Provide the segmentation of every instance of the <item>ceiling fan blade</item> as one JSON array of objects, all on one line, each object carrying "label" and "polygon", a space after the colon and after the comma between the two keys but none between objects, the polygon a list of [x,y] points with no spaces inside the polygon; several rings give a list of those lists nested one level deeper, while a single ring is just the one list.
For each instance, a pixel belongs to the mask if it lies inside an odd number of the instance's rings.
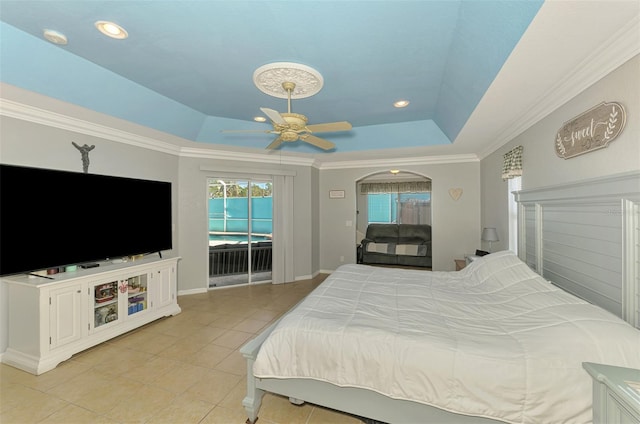
[{"label": "ceiling fan blade", "polygon": [[315,136],[310,134],[309,134],[299,136],[304,141],[315,146],[325,150],[330,150],[334,148],[335,144],[329,141]]},{"label": "ceiling fan blade", "polygon": [[317,133],[318,132],[329,132],[344,131],[348,131],[352,129],[352,125],[346,121],[341,121],[339,122],[325,123],[309,125],[308,124],[306,128],[311,132]]},{"label": "ceiling fan blade", "polygon": [[274,149],[280,146],[280,144],[282,144],[284,140],[283,141],[282,137],[278,137],[270,144],[265,148],[268,149]]},{"label": "ceiling fan blade", "polygon": [[280,113],[272,109],[266,108],[262,108],[261,106],[260,110],[272,121],[277,124],[286,125],[287,123],[285,119],[280,115]]}]

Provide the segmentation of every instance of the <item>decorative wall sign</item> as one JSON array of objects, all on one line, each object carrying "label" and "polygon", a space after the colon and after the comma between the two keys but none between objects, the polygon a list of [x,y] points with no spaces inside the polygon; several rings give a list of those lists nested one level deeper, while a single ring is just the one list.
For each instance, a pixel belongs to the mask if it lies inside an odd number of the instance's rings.
[{"label": "decorative wall sign", "polygon": [[619,135],[623,129],[626,121],[625,109],[618,102],[604,102],[565,123],[556,136],[555,146],[556,152],[562,158],[566,159],[601,148],[605,147]]},{"label": "decorative wall sign", "polygon": [[454,201],[460,200],[459,199],[463,193],[463,189],[461,188],[452,188],[450,189],[449,190],[449,194]]}]

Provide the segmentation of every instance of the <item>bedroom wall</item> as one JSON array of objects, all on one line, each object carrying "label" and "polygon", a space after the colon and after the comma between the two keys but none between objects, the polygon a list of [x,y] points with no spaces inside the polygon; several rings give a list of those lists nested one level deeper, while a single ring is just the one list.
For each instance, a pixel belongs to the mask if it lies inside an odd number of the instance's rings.
[{"label": "bedroom wall", "polygon": [[[208,235],[206,201],[208,178],[229,175],[229,170],[233,169],[235,176],[250,176],[258,167],[262,170],[279,170],[294,171],[294,221],[293,230],[294,244],[293,248],[294,274],[296,279],[309,278],[313,271],[312,259],[313,251],[313,199],[312,172],[310,167],[305,166],[270,164],[200,158],[181,157],[179,168],[179,200],[180,214],[179,225],[180,229],[179,250],[181,258],[179,280],[179,291],[183,293],[205,291],[208,286]],[[202,167],[208,170],[203,172]]]},{"label": "bedroom wall", "polygon": [[[471,162],[440,164],[430,164],[401,167],[401,171],[413,172],[432,178],[432,204],[433,270],[455,270],[454,259],[463,258],[465,254],[472,253],[480,246],[480,163],[475,161]],[[330,272],[342,264],[356,262],[356,181],[371,174],[388,171],[377,167],[349,169],[325,169],[320,172],[319,196],[320,268],[323,272]],[[329,199],[329,190],[345,190],[345,199]],[[450,188],[463,188],[463,193],[457,202],[449,194]],[[351,226],[347,225],[350,220]]]},{"label": "bedroom wall", "polygon": [[[501,180],[502,155],[517,145],[523,145],[523,167],[522,190],[550,186],[621,173],[640,170],[640,80],[640,56],[636,56],[553,112],[521,134],[481,161],[482,203],[482,225],[497,227],[501,240],[494,244],[494,250],[508,249],[508,196],[507,183]],[[626,111],[627,120],[625,128],[618,138],[611,142],[608,147],[568,159],[562,159],[556,155],[554,145],[556,133],[566,122],[604,101],[616,101],[622,104]]]},{"label": "bedroom wall", "polygon": [[[0,115],[0,159],[2,163],[82,172],[82,163],[80,154],[71,143],[95,145],[95,149],[90,153],[90,165],[89,169],[90,173],[168,181],[173,183],[172,187],[174,203],[173,212],[174,226],[178,218],[177,203],[177,192],[178,160],[177,156],[128,145],[100,138],[29,122]],[[0,352],[5,352],[7,343],[8,301],[3,283],[0,288]],[[46,182],[43,182],[43,203],[49,195],[73,195],[73,189],[62,187],[46,187]],[[177,246],[178,231],[174,230],[173,240],[174,250]],[[46,228],[43,228],[43,238],[46,238]]]},{"label": "bedroom wall", "polygon": [[[215,175],[215,171],[200,171],[200,165],[213,169],[220,165],[225,169],[233,168],[240,173],[249,173],[256,168],[256,163],[180,157],[176,154],[164,153],[45,125],[34,124],[23,120],[0,116],[0,161],[4,163],[75,171],[82,172],[82,164],[80,154],[70,142],[97,146],[90,154],[90,172],[94,173],[169,181],[173,183],[174,251],[166,253],[181,255],[178,278],[179,292],[203,291],[207,289],[208,258],[206,252],[206,182],[207,176]],[[294,217],[294,276],[298,279],[310,278],[318,269],[318,203],[317,199],[319,171],[308,166],[279,165],[259,164],[260,169],[284,169],[295,172],[294,191],[295,206]],[[0,287],[0,353],[6,349],[8,301],[5,287],[2,283]],[[62,190],[61,195],[70,195]]]},{"label": "bedroom wall", "polygon": [[320,195],[319,189],[320,171],[316,168],[311,168],[311,232],[312,230],[311,237],[312,242],[311,245],[311,268],[312,276],[318,275],[320,268],[320,231],[319,227],[320,209]]}]

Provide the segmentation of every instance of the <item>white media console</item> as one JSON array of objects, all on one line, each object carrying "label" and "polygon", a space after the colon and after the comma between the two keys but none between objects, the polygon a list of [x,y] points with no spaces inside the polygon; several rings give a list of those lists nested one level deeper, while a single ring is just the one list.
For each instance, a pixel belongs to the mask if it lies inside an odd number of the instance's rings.
[{"label": "white media console", "polygon": [[1,278],[8,288],[9,308],[8,346],[2,357],[2,362],[36,375],[52,370],[61,362],[69,359],[72,355],[160,318],[181,313],[177,301],[177,258],[147,258],[135,261],[118,263],[105,263],[98,267],[51,275],[46,277],[21,275]]}]

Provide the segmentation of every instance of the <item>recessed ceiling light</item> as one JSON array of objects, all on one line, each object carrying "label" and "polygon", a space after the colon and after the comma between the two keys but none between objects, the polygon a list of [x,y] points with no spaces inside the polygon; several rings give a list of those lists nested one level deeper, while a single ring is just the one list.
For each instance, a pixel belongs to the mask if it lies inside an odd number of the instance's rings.
[{"label": "recessed ceiling light", "polygon": [[105,35],[117,39],[124,39],[128,37],[127,31],[117,24],[109,21],[97,21],[95,24],[96,28]]},{"label": "recessed ceiling light", "polygon": [[397,108],[403,108],[409,105],[410,102],[407,100],[398,100],[400,101],[396,101],[393,105]]},{"label": "recessed ceiling light", "polygon": [[44,29],[43,34],[44,38],[51,42],[55,44],[62,45],[66,45],[67,43],[67,39],[65,35],[57,31],[48,29]]},{"label": "recessed ceiling light", "polygon": [[266,118],[261,116],[257,116],[253,118],[255,120],[253,121],[260,122],[266,122]]}]

